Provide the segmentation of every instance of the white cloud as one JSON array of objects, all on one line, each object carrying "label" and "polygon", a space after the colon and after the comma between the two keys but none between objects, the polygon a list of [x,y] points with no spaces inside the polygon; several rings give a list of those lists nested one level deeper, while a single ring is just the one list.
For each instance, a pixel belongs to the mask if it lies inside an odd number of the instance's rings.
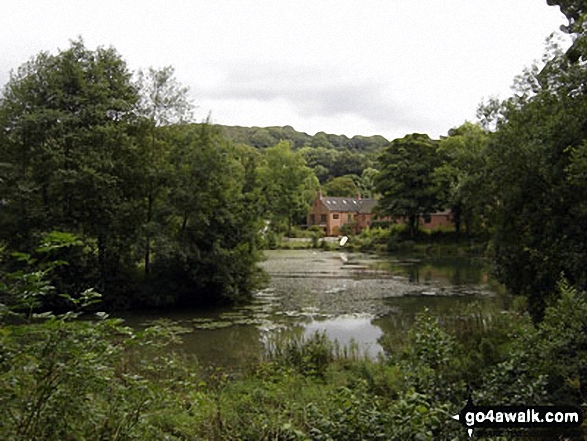
[{"label": "white cloud", "polygon": [[69,39],[82,35],[88,46],[114,45],[133,69],[174,64],[178,79],[190,87],[203,118],[210,110],[217,123],[238,125],[290,125],[309,134],[320,130],[350,135],[381,134],[390,138],[417,131],[436,136],[474,116],[476,107],[483,97],[497,94],[506,95],[515,75],[541,55],[544,38],[566,21],[558,10],[539,0],[405,0],[401,1],[301,0],[282,2],[267,0],[208,0],[171,2],[127,0],[120,2],[105,0],[100,2],[4,0],[0,21],[0,83],[8,80],[8,72],[40,51],[67,47]]}]

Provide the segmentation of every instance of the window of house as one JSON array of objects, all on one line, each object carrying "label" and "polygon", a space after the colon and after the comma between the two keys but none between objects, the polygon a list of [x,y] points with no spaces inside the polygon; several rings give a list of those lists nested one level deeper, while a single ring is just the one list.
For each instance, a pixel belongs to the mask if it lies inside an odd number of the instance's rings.
[{"label": "window of house", "polygon": [[333,219],[339,219],[339,214],[333,214]]},{"label": "window of house", "polygon": [[315,216],[316,215],[312,214],[310,216],[310,224],[313,225],[315,224]]},{"label": "window of house", "polygon": [[327,215],[324,214],[320,215],[320,221],[321,223],[325,223],[326,221],[326,216]]},{"label": "window of house", "polygon": [[350,214],[349,213],[347,218],[348,222],[351,222],[352,220],[352,215]]}]

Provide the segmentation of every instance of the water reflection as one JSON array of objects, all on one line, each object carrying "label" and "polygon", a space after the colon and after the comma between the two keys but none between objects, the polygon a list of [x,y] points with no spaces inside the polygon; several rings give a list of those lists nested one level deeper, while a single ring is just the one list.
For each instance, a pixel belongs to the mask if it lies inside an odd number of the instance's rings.
[{"label": "water reflection", "polygon": [[483,260],[458,257],[448,257],[441,260],[435,259],[424,261],[420,259],[397,259],[377,260],[370,263],[369,267],[382,272],[404,277],[411,283],[433,283],[457,286],[464,285],[479,285],[487,282],[488,278],[486,266]]},{"label": "water reflection", "polygon": [[378,340],[382,337],[383,333],[380,327],[372,323],[373,317],[369,316],[359,316],[350,315],[346,316],[340,316],[332,319],[320,320],[314,320],[305,325],[304,337],[308,337],[317,332],[324,332],[329,336],[331,340],[336,341],[343,347],[349,347],[353,344],[357,345],[361,354],[371,358],[376,358],[378,355],[383,353],[383,348],[379,345]]},{"label": "water reflection", "polygon": [[478,302],[481,308],[501,308],[499,301],[485,283],[486,274],[481,264],[467,259],[455,259],[425,262],[415,259],[384,258],[350,253],[326,252],[307,250],[281,250],[267,252],[268,259],[260,264],[271,276],[270,287],[255,294],[249,305],[203,312],[178,311],[164,314],[132,312],[124,315],[130,326],[138,326],[142,323],[162,317],[174,320],[191,331],[183,336],[183,350],[196,356],[202,364],[220,364],[228,367],[241,366],[259,358],[273,335],[309,336],[316,331],[321,331],[344,347],[354,341],[358,346],[359,352],[374,358],[383,351],[380,341],[388,336],[399,341],[413,322],[415,315],[426,307],[435,315],[451,314],[472,302]]}]

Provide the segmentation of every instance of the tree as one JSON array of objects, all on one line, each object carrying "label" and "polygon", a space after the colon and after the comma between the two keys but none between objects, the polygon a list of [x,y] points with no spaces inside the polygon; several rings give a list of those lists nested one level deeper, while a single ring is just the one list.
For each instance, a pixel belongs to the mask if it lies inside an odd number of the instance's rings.
[{"label": "tree", "polygon": [[167,199],[166,234],[156,237],[152,270],[153,285],[147,299],[150,306],[171,305],[176,304],[192,306],[237,302],[247,299],[256,285],[256,264],[258,257],[255,240],[260,224],[256,208],[258,201],[249,198],[245,190],[247,171],[238,159],[242,153],[222,139],[214,127],[203,124],[198,126],[176,126],[167,128],[171,149],[169,159],[173,172]]},{"label": "tree", "polygon": [[319,184],[316,177],[310,168],[306,166],[306,162],[299,152],[292,152],[289,142],[281,142],[275,146],[267,149],[264,153],[264,164],[258,170],[262,191],[266,201],[267,213],[277,221],[284,221],[287,225],[287,234],[290,235],[292,226],[296,219],[304,217],[309,209],[311,200],[314,196]]},{"label": "tree", "polygon": [[0,105],[0,126],[3,134],[0,155],[9,166],[9,173],[0,184],[5,203],[0,213],[4,227],[0,237],[16,249],[30,250],[39,234],[55,229],[62,229],[80,234],[95,244],[97,262],[101,273],[99,289],[119,271],[128,257],[137,226],[132,201],[136,186],[132,172],[137,159],[127,125],[138,96],[125,63],[113,48],[86,49],[81,39],[71,42],[71,47],[54,55],[41,53],[20,67],[5,86]]},{"label": "tree", "polygon": [[437,153],[438,142],[431,140],[426,134],[410,134],[403,138],[392,141],[379,157],[379,166],[380,172],[376,180],[377,189],[382,195],[379,205],[382,214],[407,218],[412,238],[416,235],[420,216],[427,216],[439,208],[439,199],[434,188],[433,172],[440,162]]},{"label": "tree", "polygon": [[475,224],[479,228],[486,205],[491,202],[488,194],[484,191],[486,180],[486,151],[489,135],[478,125],[467,122],[461,126],[449,131],[449,136],[441,139],[439,143],[438,152],[446,160],[434,170],[435,185],[439,195],[447,207],[450,207],[453,214],[456,230],[459,234],[462,222],[469,237]]},{"label": "tree", "polygon": [[341,153],[333,149],[322,147],[304,147],[299,150],[299,152],[306,162],[308,167],[312,168],[321,183],[325,183],[329,178],[334,176],[334,166]]},{"label": "tree", "polygon": [[496,201],[491,223],[495,231],[493,242],[498,277],[512,292],[528,296],[531,314],[540,321],[545,307],[553,300],[551,296],[562,272],[571,283],[582,289],[587,288],[587,274],[584,263],[587,257],[587,195],[585,151],[587,147],[587,129],[583,117],[587,112],[587,97],[585,90],[587,71],[584,64],[575,62],[560,50],[554,50],[544,67],[530,69],[518,81],[518,94],[502,104],[502,120],[488,146],[488,163],[492,178],[490,191]]},{"label": "tree", "polygon": [[318,132],[313,137],[311,142],[311,146],[315,148],[320,148],[333,149],[333,145],[329,142],[328,137],[328,135],[324,132]]},{"label": "tree", "polygon": [[547,5],[559,5],[561,12],[568,18],[568,25],[560,27],[566,32],[574,35],[574,39],[573,44],[567,53],[567,55],[572,62],[584,62],[587,57],[587,31],[586,27],[587,19],[587,9],[583,0],[547,0]]},{"label": "tree", "polygon": [[359,189],[355,183],[359,178],[355,175],[347,175],[345,176],[337,177],[330,180],[323,186],[323,191],[324,189],[326,195],[330,196],[349,197],[356,197],[359,193]]},{"label": "tree", "polygon": [[376,181],[379,171],[373,168],[369,167],[364,169],[359,180],[359,185],[361,196],[367,198],[374,198],[377,192],[376,185]]},{"label": "tree", "polygon": [[357,152],[353,152],[349,150],[343,150],[336,158],[336,160],[331,169],[332,176],[342,176],[352,174],[357,175],[361,175],[361,174],[365,168],[371,167],[372,163],[371,159],[366,154]]},{"label": "tree", "polygon": [[263,149],[275,144],[278,140],[273,137],[269,130],[265,128],[258,128],[250,138],[250,140],[253,146],[258,148]]},{"label": "tree", "polygon": [[166,162],[166,158],[169,148],[163,137],[159,135],[160,127],[191,122],[193,106],[188,95],[188,88],[181,85],[174,77],[174,69],[170,66],[159,69],[150,68],[146,71],[138,71],[136,83],[140,98],[137,104],[136,114],[140,119],[143,132],[143,178],[146,203],[145,212],[145,221],[142,229],[145,237],[144,250],[144,267],[145,275],[149,275],[150,267],[152,236],[157,233],[158,227],[154,220],[157,203],[162,201],[166,181],[169,177],[169,171]]}]

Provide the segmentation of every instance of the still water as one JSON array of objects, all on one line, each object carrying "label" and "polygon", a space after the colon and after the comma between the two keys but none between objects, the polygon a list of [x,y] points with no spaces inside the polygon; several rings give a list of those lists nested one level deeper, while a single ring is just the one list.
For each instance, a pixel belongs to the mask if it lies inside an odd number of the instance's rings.
[{"label": "still water", "polygon": [[324,332],[343,347],[351,344],[359,349],[360,353],[373,358],[385,353],[381,343],[383,338],[393,341],[402,338],[418,313],[428,308],[432,314],[445,317],[471,310],[496,311],[503,309],[503,299],[496,294],[495,286],[488,281],[487,272],[482,261],[466,257],[435,260],[388,256],[384,257],[363,254],[307,250],[277,250],[266,252],[266,260],[260,264],[271,278],[268,288],[256,293],[248,305],[203,312],[142,313],[134,312],[124,316],[129,326],[143,326],[156,319],[167,318],[179,323],[189,331],[183,335],[183,350],[197,357],[201,363],[235,367],[258,359],[269,341],[280,336],[308,336],[317,331]]}]

